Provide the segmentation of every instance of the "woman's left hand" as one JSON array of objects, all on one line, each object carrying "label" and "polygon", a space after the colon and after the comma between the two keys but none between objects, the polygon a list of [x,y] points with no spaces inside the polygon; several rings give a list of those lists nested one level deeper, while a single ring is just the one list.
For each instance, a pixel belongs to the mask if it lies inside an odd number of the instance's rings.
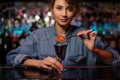
[{"label": "woman's left hand", "polygon": [[78,31],[77,35],[80,36],[84,43],[87,47],[89,50],[93,51],[93,50],[95,47],[96,33],[92,30],[87,30],[79,32]]}]

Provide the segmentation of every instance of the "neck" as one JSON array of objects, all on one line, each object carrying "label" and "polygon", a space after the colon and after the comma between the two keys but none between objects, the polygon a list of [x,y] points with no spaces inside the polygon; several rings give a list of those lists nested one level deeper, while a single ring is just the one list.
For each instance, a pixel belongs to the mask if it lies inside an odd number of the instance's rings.
[{"label": "neck", "polygon": [[66,30],[67,32],[68,25],[66,26],[62,26],[55,24],[55,28],[58,35],[65,36]]}]

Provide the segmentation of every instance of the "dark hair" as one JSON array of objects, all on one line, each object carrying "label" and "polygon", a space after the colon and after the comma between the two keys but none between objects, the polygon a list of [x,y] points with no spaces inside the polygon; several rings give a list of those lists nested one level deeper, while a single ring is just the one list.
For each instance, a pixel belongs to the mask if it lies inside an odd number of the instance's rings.
[{"label": "dark hair", "polygon": [[[80,0],[65,0],[68,4],[74,7],[75,7],[76,10],[79,10],[79,4]],[[50,4],[50,8],[53,8],[54,4],[56,0],[49,0],[50,2],[49,6]]]}]

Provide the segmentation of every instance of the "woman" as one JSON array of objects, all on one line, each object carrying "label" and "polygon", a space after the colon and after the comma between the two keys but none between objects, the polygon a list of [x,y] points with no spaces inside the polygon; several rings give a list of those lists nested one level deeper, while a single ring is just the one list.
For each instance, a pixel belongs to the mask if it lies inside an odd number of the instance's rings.
[{"label": "woman", "polygon": [[[91,30],[88,30],[84,28],[78,28],[80,27],[70,25],[71,20],[72,20],[76,13],[79,5],[78,4],[77,0],[51,0],[51,10],[55,20],[55,23],[53,27],[43,28],[38,29],[32,32],[25,40],[22,45],[8,53],[7,56],[7,63],[8,65],[17,66],[24,65],[24,66],[40,68],[51,70],[54,68],[58,70],[63,70],[63,65],[95,65],[102,62],[106,64],[110,64],[113,65],[117,64],[117,63],[120,58],[120,57],[116,51],[110,47],[106,47],[100,39],[101,38],[97,37],[95,32]],[[63,61],[63,64],[56,60],[56,55],[54,45],[59,42],[56,40],[56,36],[60,36],[58,35],[62,36],[66,37],[66,38],[74,35],[78,35],[75,37],[70,38],[63,44],[67,44],[67,46],[65,58]],[[87,38],[84,37],[84,35],[87,35]]]}]

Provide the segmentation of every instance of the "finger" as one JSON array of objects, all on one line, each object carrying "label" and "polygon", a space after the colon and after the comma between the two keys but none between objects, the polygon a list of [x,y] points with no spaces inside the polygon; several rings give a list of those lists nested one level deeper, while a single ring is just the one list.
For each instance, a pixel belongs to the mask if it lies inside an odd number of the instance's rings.
[{"label": "finger", "polygon": [[78,32],[77,35],[80,36],[84,35],[85,33],[85,31],[80,31],[82,32]]},{"label": "finger", "polygon": [[89,33],[90,37],[96,37],[97,34],[93,31],[92,33],[91,31],[90,35]]},{"label": "finger", "polygon": [[52,63],[48,60],[45,60],[44,63],[46,65],[53,68],[57,69],[57,67]]},{"label": "finger", "polygon": [[80,37],[81,37],[82,40],[88,39],[88,35],[85,34],[85,31],[81,31],[83,32],[79,32],[77,35]]},{"label": "finger", "polygon": [[88,39],[89,37],[89,33],[93,32],[93,30],[87,30],[79,32],[76,34],[81,37],[83,39]]},{"label": "finger", "polygon": [[88,30],[83,33],[86,35],[88,35],[92,32],[94,31],[92,30]]},{"label": "finger", "polygon": [[[93,30],[89,30],[85,32],[85,37],[86,39],[90,39],[90,38],[95,36],[96,34]],[[86,36],[87,34],[87,38]]]},{"label": "finger", "polygon": [[[46,60],[51,63],[54,64],[52,65],[53,67],[55,66],[57,69],[63,69],[63,66],[60,64],[60,62],[53,58],[50,57],[47,57],[47,59]],[[53,66],[53,65],[55,65]]]},{"label": "finger", "polygon": [[78,36],[83,40],[87,39],[82,35]]},{"label": "finger", "polygon": [[52,67],[48,66],[45,64],[41,64],[40,68],[43,68],[51,71],[52,69]]},{"label": "finger", "polygon": [[56,67],[58,70],[62,70],[63,68],[63,67],[60,63],[60,62],[56,60],[52,60],[51,63],[56,66]]}]

